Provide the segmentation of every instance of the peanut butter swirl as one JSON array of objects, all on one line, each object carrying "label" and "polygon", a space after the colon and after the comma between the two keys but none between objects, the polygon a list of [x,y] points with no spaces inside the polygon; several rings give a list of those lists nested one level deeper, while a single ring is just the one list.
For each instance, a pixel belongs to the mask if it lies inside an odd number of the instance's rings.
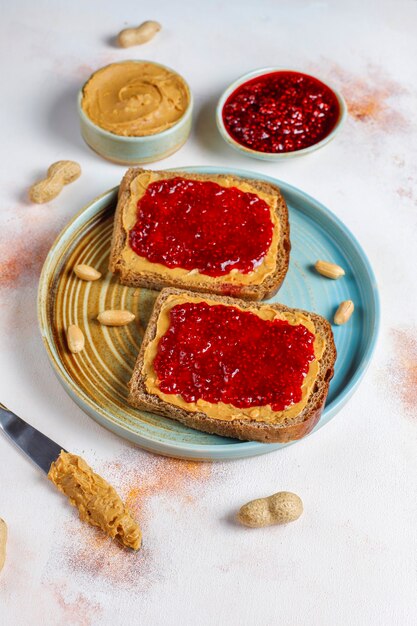
[{"label": "peanut butter swirl", "polygon": [[140,548],[142,536],[140,528],[113,487],[99,475],[94,472],[81,457],[62,451],[56,461],[51,464],[48,477],[62,493],[66,495],[72,505],[78,508],[80,519],[100,528],[111,537],[115,538],[127,547],[137,550]]},{"label": "peanut butter swirl", "polygon": [[117,135],[128,136],[144,136],[159,133],[173,126],[184,114],[190,102],[190,93],[187,85],[182,77],[173,71],[150,62],[141,62],[128,61],[112,64],[100,69],[92,75],[83,88],[82,109],[92,122],[104,129]]}]

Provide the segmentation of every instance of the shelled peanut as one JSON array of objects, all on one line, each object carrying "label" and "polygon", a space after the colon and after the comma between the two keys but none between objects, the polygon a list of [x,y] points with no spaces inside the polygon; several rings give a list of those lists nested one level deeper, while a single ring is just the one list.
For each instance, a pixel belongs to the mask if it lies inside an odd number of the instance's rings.
[{"label": "shelled peanut", "polygon": [[86,281],[95,281],[99,279],[102,275],[99,271],[92,267],[86,264],[79,264],[74,267],[74,272],[79,279]]},{"label": "shelled peanut", "polygon": [[352,300],[348,300],[342,302],[338,307],[334,316],[334,323],[337,325],[343,325],[349,320],[352,315],[354,311],[354,304]]},{"label": "shelled peanut", "polygon": [[107,310],[102,312],[98,315],[97,319],[102,325],[109,326],[123,326],[128,324],[135,319],[135,315],[129,311],[125,310]]},{"label": "shelled peanut", "polygon": [[315,268],[318,273],[324,276],[335,280],[345,275],[345,270],[340,266],[334,263],[322,260],[318,260],[315,264]]},{"label": "shelled peanut", "polygon": [[85,338],[83,333],[77,325],[73,324],[68,327],[67,332],[67,342],[69,350],[74,354],[81,352],[84,348],[85,344]]}]

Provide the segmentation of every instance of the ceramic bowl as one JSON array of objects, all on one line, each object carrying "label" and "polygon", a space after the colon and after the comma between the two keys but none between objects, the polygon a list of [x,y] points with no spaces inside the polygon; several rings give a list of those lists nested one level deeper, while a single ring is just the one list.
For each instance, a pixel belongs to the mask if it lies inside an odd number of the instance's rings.
[{"label": "ceramic bowl", "polygon": [[332,86],[321,79],[310,74],[307,74],[326,85],[334,94],[338,100],[340,112],[339,117],[333,130],[322,140],[306,148],[296,151],[281,153],[274,153],[262,152],[245,147],[236,141],[229,133],[224,125],[222,112],[225,104],[230,95],[241,85],[254,78],[274,72],[287,71],[306,73],[301,70],[278,67],[269,67],[252,71],[242,76],[232,83],[222,94],[218,102],[216,112],[216,121],[218,129],[223,139],[234,149],[243,154],[260,160],[277,161],[309,154],[328,144],[337,134],[346,118],[347,112],[347,106],[341,94]]},{"label": "ceramic bowl", "polygon": [[[188,107],[183,115],[173,126],[161,132],[145,136],[124,136],[115,134],[104,129],[94,123],[85,113],[82,108],[83,86],[78,95],[78,110],[80,122],[81,134],[86,143],[101,156],[115,163],[127,165],[145,164],[161,160],[176,152],[186,141],[190,133],[192,121],[193,99],[192,94],[186,81],[184,81],[188,91],[189,101]],[[170,71],[175,71],[165,66],[152,61],[152,63]],[[136,62],[143,62],[141,59]]]}]

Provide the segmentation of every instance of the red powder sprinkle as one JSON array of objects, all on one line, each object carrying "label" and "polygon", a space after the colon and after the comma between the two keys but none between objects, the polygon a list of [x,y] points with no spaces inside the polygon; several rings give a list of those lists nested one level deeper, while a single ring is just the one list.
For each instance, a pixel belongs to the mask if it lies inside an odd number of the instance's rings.
[{"label": "red powder sprinkle", "polygon": [[[134,514],[143,531],[143,544],[141,549],[137,552],[125,548],[104,535],[100,530],[79,521],[75,510],[71,519],[57,529],[57,534],[47,567],[49,571],[56,568],[72,579],[91,585],[95,582],[100,588],[107,587],[141,591],[146,590],[155,582],[160,581],[163,576],[164,566],[156,563],[157,546],[152,544],[152,519],[149,514],[148,505],[154,496],[168,496],[174,499],[181,499],[185,506],[190,506],[193,495],[211,475],[213,464],[178,460],[155,456],[130,446],[115,460],[95,469],[114,486]],[[86,459],[93,465],[91,459]]]},{"label": "red powder sprinkle", "polygon": [[369,66],[365,76],[355,76],[339,66],[332,65],[326,73],[329,78],[341,92],[346,101],[350,118],[355,122],[366,125],[386,133],[391,133],[395,131],[404,131],[409,128],[410,122],[396,107],[395,98],[404,94],[405,90],[400,84],[388,77],[383,69],[375,66]]},{"label": "red powder sprinkle", "polygon": [[401,187],[397,188],[396,192],[399,197],[405,200],[409,200],[417,204],[417,201],[414,196],[414,191],[412,187],[408,187]]},{"label": "red powder sprinkle", "polygon": [[391,378],[393,375],[396,383],[390,387],[395,391],[406,410],[415,417],[417,408],[417,331],[414,327],[409,329],[392,329],[391,334],[394,344],[394,354],[393,363],[389,370]]},{"label": "red powder sprinkle", "polygon": [[145,545],[137,552],[128,549],[107,537],[98,529],[86,525],[75,519],[64,524],[64,532],[66,536],[58,550],[60,554],[57,559],[69,573],[71,577],[77,576],[81,580],[87,582],[96,579],[100,585],[125,588],[147,589],[153,581],[153,564],[150,550]]},{"label": "red powder sprinkle", "polygon": [[12,234],[7,234],[3,233],[3,239],[0,245],[0,288],[15,288],[34,281],[39,275],[41,268],[56,235],[56,230],[40,233],[27,232],[23,237],[22,233]]},{"label": "red powder sprinkle", "polygon": [[79,77],[87,79],[94,71],[93,67],[85,64],[81,64],[81,65],[76,66],[74,70],[74,74]]},{"label": "red powder sprinkle", "polygon": [[74,594],[68,591],[68,587],[65,581],[60,581],[60,583],[49,584],[50,589],[57,604],[57,610],[56,617],[59,617],[60,623],[71,624],[71,626],[90,626],[102,612],[101,605],[89,599],[82,593],[78,592]]}]

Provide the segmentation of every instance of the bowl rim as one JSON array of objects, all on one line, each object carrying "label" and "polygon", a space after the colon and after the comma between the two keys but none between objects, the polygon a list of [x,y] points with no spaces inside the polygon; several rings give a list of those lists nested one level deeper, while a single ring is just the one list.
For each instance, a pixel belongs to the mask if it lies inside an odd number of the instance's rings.
[{"label": "bowl rim", "polygon": [[[188,83],[180,73],[170,67],[160,63],[143,59],[126,59],[119,61],[111,62],[99,68],[90,74],[77,93],[77,104],[79,116],[83,122],[87,124],[90,128],[108,138],[119,140],[129,143],[139,143],[149,141],[150,138],[154,138],[166,137],[177,130],[179,125],[185,123],[193,110],[194,100],[192,92]],[[126,136],[117,134],[107,130],[94,123],[84,111],[82,106],[82,102],[84,89],[87,84],[96,73],[101,70],[111,66],[126,63],[126,62],[145,63],[149,63],[170,71],[180,76],[186,87],[189,100],[188,105],[182,115],[171,127],[156,133],[139,136]]]},{"label": "bowl rim", "polygon": [[[334,138],[345,122],[347,115],[347,105],[342,95],[331,83],[322,79],[315,75],[298,68],[292,68],[277,66],[272,66],[255,69],[242,75],[230,84],[222,93],[218,101],[216,108],[216,119],[217,127],[223,139],[233,148],[248,156],[259,158],[266,160],[278,160],[306,155],[322,147],[328,143]],[[291,72],[300,73],[315,79],[322,83],[332,91],[338,100],[340,110],[338,119],[332,131],[320,141],[300,150],[295,150],[287,152],[276,153],[270,152],[263,152],[246,147],[235,140],[229,133],[224,125],[222,113],[224,105],[229,97],[238,87],[254,78],[273,72]]]}]

